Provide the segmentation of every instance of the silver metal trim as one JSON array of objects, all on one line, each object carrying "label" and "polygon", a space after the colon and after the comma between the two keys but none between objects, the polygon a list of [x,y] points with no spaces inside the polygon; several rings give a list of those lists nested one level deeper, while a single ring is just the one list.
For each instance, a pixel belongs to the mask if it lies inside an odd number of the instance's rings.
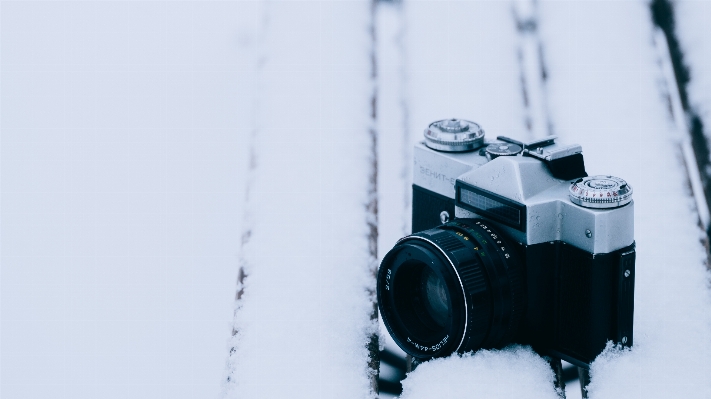
[{"label": "silver metal trim", "polygon": [[574,197],[571,194],[570,198],[571,202],[577,205],[588,208],[599,209],[605,209],[621,207],[626,205],[630,203],[632,199],[629,197],[621,201],[611,202],[607,202],[599,201],[591,202],[583,201],[578,198]]},{"label": "silver metal trim", "polygon": [[517,140],[504,136],[496,136],[497,140],[499,140],[510,143],[518,145],[523,148],[527,147],[526,146],[522,141]]},{"label": "silver metal trim", "polygon": [[524,151],[524,152],[534,157],[544,161],[550,161],[558,159],[572,155],[582,152],[582,147],[577,144],[573,144],[565,146],[556,146],[551,148],[541,147],[536,148],[528,146]]},{"label": "silver metal trim", "polygon": [[528,142],[524,142],[517,140],[504,136],[497,136],[497,139],[503,141],[519,145],[525,149],[535,149],[539,147],[543,147],[553,145],[558,136],[554,135],[550,135],[540,139],[533,140]]}]

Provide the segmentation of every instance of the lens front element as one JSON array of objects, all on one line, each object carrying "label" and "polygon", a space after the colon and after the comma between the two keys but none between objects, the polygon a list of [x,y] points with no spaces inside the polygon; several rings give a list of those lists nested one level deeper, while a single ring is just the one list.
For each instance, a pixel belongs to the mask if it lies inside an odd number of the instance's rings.
[{"label": "lens front element", "polygon": [[457,277],[445,267],[447,260],[440,254],[419,242],[411,242],[402,245],[388,258],[398,265],[390,269],[390,283],[385,287],[390,305],[384,318],[392,319],[395,330],[402,340],[423,353],[429,353],[451,344],[452,338],[449,331],[456,330],[455,326],[462,323],[465,315],[462,308],[453,313],[451,305],[462,300]]},{"label": "lens front element", "polygon": [[464,352],[481,348],[500,347],[510,342],[518,327],[523,311],[524,299],[522,269],[513,249],[489,223],[481,219],[457,219],[444,225],[403,238],[384,258],[378,273],[378,301],[383,321],[394,340],[404,351],[418,358],[446,356],[455,351]]},{"label": "lens front element", "polygon": [[445,284],[442,278],[438,277],[436,273],[431,268],[424,268],[422,275],[422,290],[426,299],[425,303],[427,311],[439,327],[444,327],[449,316],[448,292]]}]

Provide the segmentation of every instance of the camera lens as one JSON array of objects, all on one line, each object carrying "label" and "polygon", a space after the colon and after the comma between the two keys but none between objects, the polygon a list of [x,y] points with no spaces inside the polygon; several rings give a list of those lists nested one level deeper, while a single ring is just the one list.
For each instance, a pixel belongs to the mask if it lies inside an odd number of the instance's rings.
[{"label": "camera lens", "polygon": [[378,300],[383,320],[392,337],[401,348],[414,357],[423,358],[446,356],[456,351],[463,352],[485,348],[501,347],[510,342],[516,332],[524,310],[523,269],[517,258],[515,249],[493,225],[482,219],[456,219],[447,224],[403,238],[383,259],[378,274]]},{"label": "camera lens", "polygon": [[[398,289],[394,291],[394,304],[399,319],[409,332],[409,336],[414,337],[420,341],[435,344],[441,340],[441,336],[447,327],[450,316],[450,294],[444,277],[437,274],[441,272],[432,268],[432,264],[421,258],[433,256],[425,249],[413,246],[406,249],[408,259],[403,262],[404,267],[400,268],[397,275]],[[433,257],[429,260],[437,258]]]}]

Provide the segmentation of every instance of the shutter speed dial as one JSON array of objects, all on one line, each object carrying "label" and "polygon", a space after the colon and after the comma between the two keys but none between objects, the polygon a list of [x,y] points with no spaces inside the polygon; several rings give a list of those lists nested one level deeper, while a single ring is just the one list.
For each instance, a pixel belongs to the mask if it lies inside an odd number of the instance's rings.
[{"label": "shutter speed dial", "polygon": [[628,185],[626,181],[618,177],[601,175],[581,178],[572,183],[569,189],[569,197],[572,202],[582,207],[602,209],[619,207],[631,202],[633,192],[632,187]]},{"label": "shutter speed dial", "polygon": [[485,148],[485,153],[490,160],[492,160],[500,156],[513,156],[518,154],[522,152],[523,148],[517,144],[509,143],[492,143]]}]

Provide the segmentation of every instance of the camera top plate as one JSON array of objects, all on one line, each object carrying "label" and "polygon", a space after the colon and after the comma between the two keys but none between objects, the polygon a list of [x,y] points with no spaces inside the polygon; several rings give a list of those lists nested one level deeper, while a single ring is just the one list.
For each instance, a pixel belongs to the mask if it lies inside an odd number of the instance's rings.
[{"label": "camera top plate", "polygon": [[[564,179],[556,178],[544,161],[538,158],[522,155],[498,157],[490,161],[478,151],[462,152],[445,152],[432,150],[422,142],[415,145],[413,182],[416,186],[451,199],[454,205],[456,194],[455,186],[458,180],[516,202],[526,207],[525,232],[506,225],[500,226],[515,240],[528,245],[559,240],[564,241],[590,253],[607,253],[631,244],[634,240],[633,230],[634,200],[626,205],[609,209],[587,208],[573,203],[568,196],[570,186],[578,178]],[[461,207],[456,207],[454,217],[482,217]]]}]

